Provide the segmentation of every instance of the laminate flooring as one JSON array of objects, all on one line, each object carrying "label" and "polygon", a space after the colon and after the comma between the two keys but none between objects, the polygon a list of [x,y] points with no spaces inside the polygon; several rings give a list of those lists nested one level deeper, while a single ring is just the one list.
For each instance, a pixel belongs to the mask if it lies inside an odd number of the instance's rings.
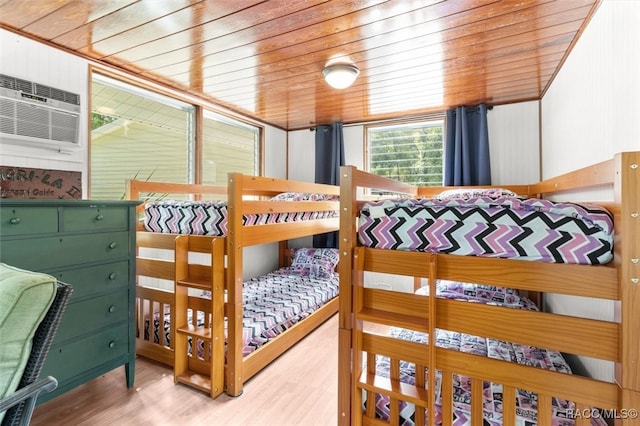
[{"label": "laminate flooring", "polygon": [[165,426],[233,425],[278,426],[288,425],[321,426],[337,424],[338,317],[335,315],[245,384],[243,394],[235,399],[224,394],[213,400],[204,393],[181,384],[174,384],[172,369],[142,357],[136,359],[135,385],[130,390],[125,387],[124,367],[118,368],[51,400],[37,406],[32,421],[31,426],[100,426],[104,425]]}]

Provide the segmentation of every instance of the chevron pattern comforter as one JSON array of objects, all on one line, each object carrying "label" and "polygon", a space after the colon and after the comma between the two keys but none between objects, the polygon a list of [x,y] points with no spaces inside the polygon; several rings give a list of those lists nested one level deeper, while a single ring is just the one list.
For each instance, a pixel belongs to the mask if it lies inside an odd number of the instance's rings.
[{"label": "chevron pattern comforter", "polygon": [[[273,272],[247,281],[243,283],[243,354],[248,355],[298,322],[307,317],[323,305],[338,295],[339,287],[339,281],[337,273],[326,279],[321,279],[306,277],[292,272],[291,268],[281,268]],[[155,313],[153,335],[154,340],[157,344],[163,334],[163,344],[169,346],[170,324],[169,311],[163,315],[162,327],[159,313]],[[147,320],[145,335],[148,340],[149,334],[148,329],[149,325]],[[211,296],[204,292],[203,297]],[[198,322],[203,324],[203,317]]]},{"label": "chevron pattern comforter", "polygon": [[[445,330],[436,330],[436,345],[444,348],[570,374],[571,370],[562,355],[558,352]],[[471,382],[468,377],[453,375],[453,421],[443,423],[440,408],[442,401],[441,390],[441,376],[439,370],[436,374],[436,411],[435,416],[437,425],[465,426],[470,424],[471,410]],[[502,385],[484,382],[483,405],[483,425],[488,426],[502,426]],[[537,395],[524,390],[516,390],[516,426],[536,426]],[[553,397],[552,402],[552,426],[574,426],[574,404]],[[392,328],[389,333],[396,338],[414,341],[427,344],[428,337],[425,333],[399,328]],[[414,406],[402,401],[399,408],[400,425],[406,426],[414,425]],[[376,399],[376,416],[385,419],[389,419],[390,411],[390,401],[388,397],[377,394]],[[405,383],[414,384],[414,365],[401,360],[400,365],[400,380]],[[376,375],[389,377],[390,363],[387,357],[378,356],[376,363]],[[470,296],[451,293],[439,293],[439,297],[445,297],[479,303],[496,303]],[[520,298],[517,305],[509,304],[509,308],[537,309],[531,300]],[[606,426],[604,420],[594,417],[591,424],[595,426]]]},{"label": "chevron pattern comforter", "polygon": [[547,262],[585,264],[605,264],[613,258],[613,216],[603,208],[587,204],[561,203],[538,199],[526,199],[508,196],[491,197],[482,196],[465,199],[417,199],[387,200],[366,203],[361,210],[358,227],[359,242],[364,246],[385,249],[418,251],[506,258],[514,258]]},{"label": "chevron pattern comforter", "polygon": [[333,274],[330,278],[322,279],[306,277],[292,272],[292,268],[281,268],[266,275],[255,278],[243,283],[243,328],[244,356],[252,352],[311,314],[323,305],[338,295],[339,289],[339,280],[337,274]]},{"label": "chevron pattern comforter", "polygon": [[[146,230],[152,232],[198,235],[226,236],[228,231],[227,208],[227,201],[186,201],[164,200],[145,204],[144,225]],[[256,214],[243,216],[243,226],[258,225],[298,221],[337,217],[338,211],[316,211],[310,212]]]}]

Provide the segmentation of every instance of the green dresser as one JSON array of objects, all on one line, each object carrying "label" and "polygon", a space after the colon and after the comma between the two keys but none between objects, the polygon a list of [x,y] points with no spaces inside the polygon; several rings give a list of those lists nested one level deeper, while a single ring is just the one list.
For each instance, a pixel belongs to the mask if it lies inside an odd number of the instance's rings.
[{"label": "green dresser", "polygon": [[120,366],[124,366],[127,387],[133,386],[135,363],[135,226],[137,201],[48,200],[1,199],[0,204],[0,261],[25,269],[48,273],[73,286],[74,290],[40,376],[52,375],[59,381],[58,387],[54,392],[43,395],[38,402],[43,402]]}]

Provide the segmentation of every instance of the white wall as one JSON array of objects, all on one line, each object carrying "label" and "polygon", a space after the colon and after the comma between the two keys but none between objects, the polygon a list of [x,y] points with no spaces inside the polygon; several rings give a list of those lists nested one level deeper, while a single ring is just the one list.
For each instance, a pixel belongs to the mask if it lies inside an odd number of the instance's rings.
[{"label": "white wall", "polygon": [[[83,59],[49,47],[26,38],[18,36],[0,28],[0,73],[47,85],[80,95],[81,105],[81,123],[86,123],[88,107],[88,66]],[[86,160],[87,144],[87,132],[83,131],[86,127],[81,125],[79,140],[79,149],[73,151],[69,154],[63,154],[51,149],[40,148],[12,143],[8,136],[0,136],[0,165],[6,166],[29,167],[59,170],[78,171],[82,172],[83,182],[82,194],[87,194],[86,180],[87,172]]]},{"label": "white wall", "polygon": [[265,148],[264,153],[264,176],[283,179],[286,178],[287,163],[287,158],[285,154],[287,151],[287,135],[284,130],[270,126],[265,126],[264,131]]},{"label": "white wall", "polygon": [[491,172],[492,184],[496,185],[507,184],[527,184],[536,182],[540,180],[540,155],[539,142],[540,138],[539,125],[539,102],[534,101],[507,105],[495,106],[487,115],[490,146]]},{"label": "white wall", "polygon": [[[633,0],[605,0],[592,19],[541,102],[541,139],[543,179],[568,171],[612,158],[618,152],[640,150],[640,82],[640,2]],[[614,313],[613,304],[582,298],[574,298],[549,294],[545,299],[545,308],[554,312],[612,320]],[[573,359],[574,367],[602,380],[613,380],[613,364],[591,359]],[[598,199],[611,200],[611,194],[598,192]]]},{"label": "white wall", "polygon": [[314,182],[315,178],[315,131],[305,130],[294,131],[288,132],[288,159],[287,157],[288,172],[287,179],[310,182]]},{"label": "white wall", "polygon": [[600,6],[541,102],[543,178],[551,177],[564,172],[612,158],[616,152],[640,150],[640,2],[633,0],[605,0]]}]

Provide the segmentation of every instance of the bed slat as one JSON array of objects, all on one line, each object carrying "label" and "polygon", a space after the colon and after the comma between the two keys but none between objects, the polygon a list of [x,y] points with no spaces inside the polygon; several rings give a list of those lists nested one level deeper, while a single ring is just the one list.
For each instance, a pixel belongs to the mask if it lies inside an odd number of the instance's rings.
[{"label": "bed slat", "polygon": [[136,260],[136,272],[138,276],[142,276],[173,281],[173,278],[175,274],[175,265],[173,261],[138,257]]},{"label": "bed slat", "polygon": [[485,380],[520,388],[526,383],[526,390],[547,395],[553,395],[571,401],[579,402],[607,409],[615,409],[618,398],[618,388],[615,384],[582,377],[542,369],[478,356],[450,350],[437,348],[437,368],[454,372],[471,377],[481,378]]},{"label": "bed slat", "polygon": [[465,282],[477,282],[480,276],[483,284],[490,284],[519,289],[615,300],[619,299],[619,290],[617,284],[617,272],[615,267],[608,266],[577,265],[539,262],[511,259],[502,259],[440,254],[438,258],[438,276],[443,279]]},{"label": "bed slat", "polygon": [[436,324],[438,328],[486,337],[579,355],[614,361],[618,360],[619,325],[617,323],[573,317],[548,313],[477,304],[437,298],[438,319]]},{"label": "bed slat", "polygon": [[503,393],[503,426],[515,426],[516,410],[515,402],[516,394],[516,390],[513,386],[502,385]]}]

